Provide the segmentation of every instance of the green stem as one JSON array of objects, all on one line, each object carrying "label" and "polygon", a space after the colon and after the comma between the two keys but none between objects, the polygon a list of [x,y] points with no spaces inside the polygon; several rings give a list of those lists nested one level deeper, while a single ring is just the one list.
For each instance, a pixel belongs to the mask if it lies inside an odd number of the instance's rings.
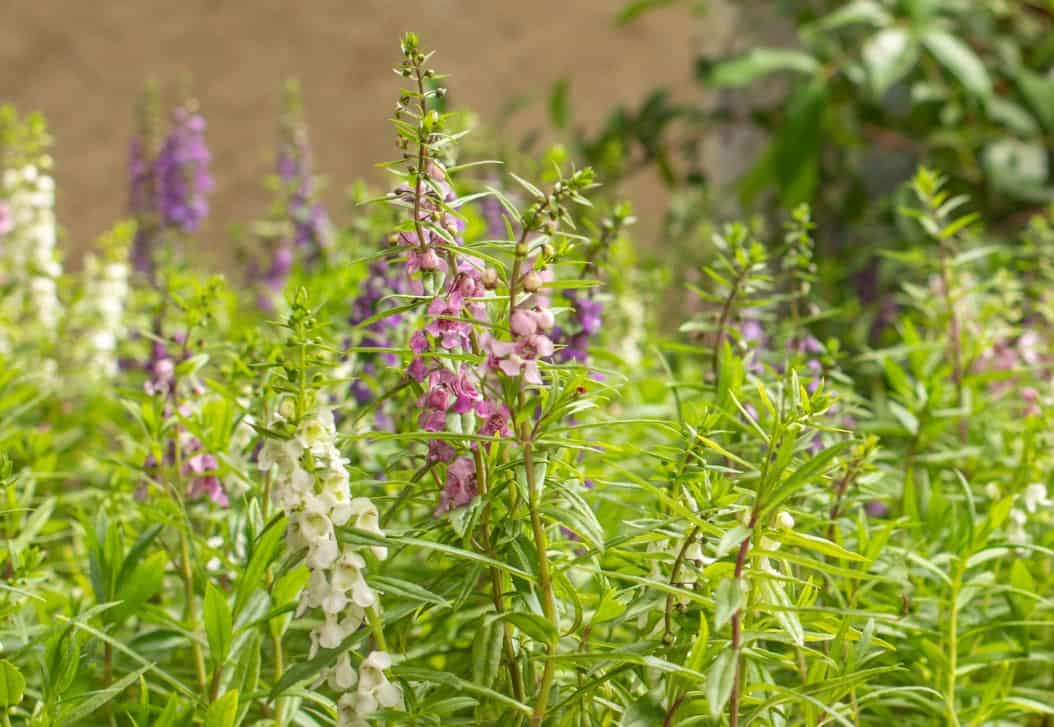
[{"label": "green stem", "polygon": [[953,573],[949,606],[948,631],[948,667],[947,682],[945,691],[946,699],[947,723],[953,727],[959,727],[956,705],[957,666],[958,658],[958,600],[962,584],[962,573],[961,560],[957,560]]},{"label": "green stem", "polygon": [[733,305],[739,293],[739,289],[746,274],[745,270],[738,273],[725,300],[722,305],[716,330],[711,366],[716,387],[720,371],[720,361],[721,349],[725,338],[726,330],[733,309]]},{"label": "green stem", "polygon": [[[507,622],[502,625],[503,635],[503,648],[510,680],[515,698],[522,703],[524,697],[524,686],[512,641],[513,630],[512,625]],[[496,567],[489,568],[495,612],[501,614],[505,612],[504,591],[504,577]],[[489,491],[489,480],[480,447],[474,453],[478,483],[485,498]],[[493,558],[490,524],[491,505],[489,500],[484,509],[481,521],[481,529],[487,554]]]},{"label": "green stem", "polygon": [[192,637],[191,641],[194,657],[197,684],[201,692],[205,693],[208,679],[203,652],[200,644],[196,638],[196,633],[198,628],[193,576],[191,565],[191,558],[188,538],[186,533],[181,530],[180,535],[181,561],[181,573],[184,584],[185,610],[185,624]]},{"label": "green stem", "polygon": [[[729,703],[730,727],[738,727],[739,721],[739,708],[742,685],[742,676],[741,672],[742,664],[741,656],[742,646],[742,609],[737,609],[732,616],[731,620],[732,632],[732,645],[735,660],[733,686]],[[760,511],[755,507],[751,514],[749,525],[751,532],[741,543],[737,555],[734,574],[735,579],[739,582],[743,575],[754,528],[756,527]]]},{"label": "green stem", "polygon": [[[547,551],[548,547],[547,538],[540,514],[539,505],[540,495],[535,476],[532,445],[528,441],[523,447],[531,524],[536,545],[538,560],[539,587],[541,591],[543,613],[550,623],[557,627],[555,603]],[[558,638],[548,644],[546,661],[537,699],[530,723],[533,727],[540,727],[547,711],[549,695],[555,674],[555,657],[558,646]]]},{"label": "green stem", "polygon": [[378,651],[387,651],[387,646],[382,624],[377,606],[375,605],[367,609],[367,615]]},{"label": "green stem", "polygon": [[[677,555],[671,571],[670,582],[670,586],[677,586],[680,573],[688,549],[695,540],[699,532],[699,526],[694,526],[687,535]],[[672,636],[672,612],[674,604],[674,594],[670,592],[667,596],[665,605],[664,618],[664,640],[669,640]]]}]

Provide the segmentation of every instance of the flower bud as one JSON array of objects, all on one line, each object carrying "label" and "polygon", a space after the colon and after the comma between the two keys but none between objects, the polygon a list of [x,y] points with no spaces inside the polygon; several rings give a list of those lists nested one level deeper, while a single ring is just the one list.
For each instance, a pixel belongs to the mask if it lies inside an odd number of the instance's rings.
[{"label": "flower bud", "polygon": [[790,531],[794,527],[795,521],[792,515],[786,511],[780,511],[776,517],[776,525],[781,529]]},{"label": "flower bud", "polygon": [[483,270],[481,274],[481,280],[485,288],[492,291],[497,285],[498,281],[498,274],[496,270],[488,267]]},{"label": "flower bud", "polygon": [[540,274],[537,271],[531,270],[522,278],[522,286],[524,290],[530,293],[536,292],[542,285],[543,281]]},{"label": "flower bud", "polygon": [[292,399],[286,398],[281,401],[278,407],[278,412],[281,417],[286,420],[289,420],[295,417],[295,404]]}]

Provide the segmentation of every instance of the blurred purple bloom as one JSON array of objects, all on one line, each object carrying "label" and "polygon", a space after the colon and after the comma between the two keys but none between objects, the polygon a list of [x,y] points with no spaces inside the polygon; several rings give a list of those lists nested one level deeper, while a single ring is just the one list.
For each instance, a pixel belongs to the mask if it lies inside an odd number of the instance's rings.
[{"label": "blurred purple bloom", "polygon": [[883,518],[889,515],[889,507],[884,503],[878,500],[869,500],[865,505],[865,511],[868,516],[872,518]]},{"label": "blurred purple bloom", "polygon": [[[377,260],[370,265],[367,277],[361,285],[359,295],[351,302],[351,313],[348,318],[349,326],[357,326],[397,304],[393,300],[384,300],[394,293],[404,292],[406,288],[403,278],[392,271],[384,260]],[[384,348],[391,345],[388,333],[399,326],[403,315],[396,313],[390,316],[380,317],[366,325],[359,345],[372,348]],[[394,354],[386,352],[362,352],[357,355],[362,362],[360,371],[370,377],[376,374],[379,362],[391,366],[398,361]],[[366,404],[374,398],[374,394],[361,376],[351,384],[351,393],[359,404]],[[421,371],[422,380],[425,374]]]},{"label": "blurred purple bloom", "polygon": [[572,290],[567,290],[562,294],[572,307],[570,324],[566,327],[558,327],[554,329],[552,338],[555,343],[564,347],[555,353],[555,359],[559,362],[571,362],[585,363],[588,358],[588,349],[591,337],[599,331],[602,322],[603,304],[594,299],[590,292],[579,294]]},{"label": "blurred purple bloom", "polygon": [[172,119],[173,126],[158,155],[155,167],[157,208],[163,224],[168,227],[176,227],[185,232],[192,232],[198,229],[209,212],[207,195],[213,187],[213,181],[209,173],[210,154],[205,143],[205,120],[199,115],[181,106],[173,112]]}]

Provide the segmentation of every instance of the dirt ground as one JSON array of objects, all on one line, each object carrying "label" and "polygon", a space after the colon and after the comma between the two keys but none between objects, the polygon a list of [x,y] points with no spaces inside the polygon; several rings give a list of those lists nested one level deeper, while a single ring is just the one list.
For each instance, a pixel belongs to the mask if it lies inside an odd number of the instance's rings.
[{"label": "dirt ground", "polygon": [[[728,47],[731,10],[716,2],[703,23],[684,4],[649,14],[628,27],[616,27],[613,19],[624,0],[536,0],[532,2],[457,0],[213,0],[9,0],[0,4],[0,100],[46,113],[54,136],[60,217],[71,253],[81,249],[124,211],[127,143],[133,126],[135,100],[147,76],[156,75],[173,91],[188,71],[206,116],[217,186],[213,199],[214,219],[246,221],[263,212],[268,201],[261,180],[269,173],[283,77],[300,78],[320,168],[330,181],[331,206],[338,205],[343,188],[360,177],[379,179],[372,165],[392,157],[394,146],[388,119],[399,84],[390,69],[398,60],[398,34],[412,28],[438,53],[435,64],[453,74],[448,84],[457,103],[478,109],[484,121],[491,119],[512,95],[543,93],[560,77],[571,76],[577,117],[586,123],[599,121],[616,102],[634,103],[655,85],[667,85],[683,100],[700,95],[690,78],[693,59],[701,47]],[[661,206],[655,180],[642,178],[630,188],[644,217],[656,215]],[[227,234],[216,221],[206,231],[205,255],[229,259]],[[539,123],[545,104],[536,104],[521,124]],[[346,220],[348,209],[336,209],[333,216]]]}]

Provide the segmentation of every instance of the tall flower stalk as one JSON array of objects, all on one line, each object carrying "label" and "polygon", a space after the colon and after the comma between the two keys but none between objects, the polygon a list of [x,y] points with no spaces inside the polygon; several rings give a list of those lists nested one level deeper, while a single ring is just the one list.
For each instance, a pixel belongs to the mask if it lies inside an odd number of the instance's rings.
[{"label": "tall flower stalk", "polygon": [[57,228],[55,213],[55,185],[51,174],[52,160],[49,154],[50,139],[41,116],[35,115],[19,118],[13,107],[2,107],[0,113],[0,197],[5,207],[0,224],[5,230],[0,254],[3,264],[3,273],[13,287],[13,309],[8,314],[15,323],[26,326],[23,338],[45,342],[52,337],[63,312],[58,290],[62,268],[56,248]]},{"label": "tall flower stalk", "polygon": [[[313,612],[321,619],[310,631],[309,659],[323,650],[335,655],[321,677],[339,696],[338,726],[349,727],[365,726],[367,717],[381,709],[401,708],[402,690],[388,680],[384,673],[391,665],[382,631],[376,628],[380,605],[378,595],[366,580],[368,564],[386,559],[388,550],[384,546],[361,547],[339,539],[338,529],[347,526],[383,539],[377,508],[367,496],[352,496],[347,457],[338,448],[336,425],[320,383],[331,360],[317,344],[316,320],[303,295],[297,296],[285,325],[289,335],[279,356],[276,376],[268,383],[273,395],[262,417],[267,435],[258,456],[258,466],[268,480],[268,495],[287,518],[287,539],[289,555],[303,562],[311,576],[299,601],[297,617]],[[352,665],[350,639],[366,623],[372,626],[377,649],[360,661],[357,669]],[[276,648],[276,659],[282,654],[280,636]]]},{"label": "tall flower stalk", "polygon": [[130,145],[129,160],[129,211],[138,224],[137,236],[132,248],[132,259],[136,270],[153,278],[160,247],[173,235],[187,235],[199,230],[210,211],[208,197],[215,184],[210,172],[211,157],[205,138],[205,121],[198,108],[197,102],[189,97],[171,112],[168,132],[162,137],[161,132],[159,87],[152,81],[147,87],[140,103],[138,129]]},{"label": "tall flower stalk", "polygon": [[126,222],[117,225],[100,239],[96,249],[84,257],[81,295],[72,312],[72,334],[77,338],[77,361],[90,375],[111,378],[118,373],[118,346],[125,333],[125,310],[130,291],[129,280],[128,250],[135,237],[135,222]]},{"label": "tall flower stalk", "polygon": [[[499,268],[496,257],[473,254],[462,238],[464,227],[457,210],[461,203],[449,174],[453,136],[445,127],[448,118],[432,105],[444,93],[413,33],[403,38],[404,61],[395,71],[411,83],[400,99],[395,121],[403,154],[401,183],[389,199],[408,216],[394,240],[411,281],[410,288],[425,308],[422,322],[408,342],[413,355],[406,374],[419,388],[417,427],[429,438],[424,462],[442,485],[434,515],[449,516],[456,529],[499,479],[496,463],[512,464],[522,481],[505,505],[508,518],[525,507],[537,564],[537,596],[544,619],[557,631],[561,617],[557,604],[543,501],[550,444],[542,442],[554,400],[560,398],[546,369],[558,348],[552,337],[556,323],[550,292],[555,283],[553,265],[557,255],[553,241],[563,240],[561,227],[571,224],[570,206],[587,202],[581,194],[594,184],[591,170],[581,170],[556,182],[547,194],[524,182],[535,201],[522,213],[503,200],[511,228],[520,230],[516,240],[491,241],[510,261]],[[540,725],[547,717],[557,666],[558,639],[547,640],[538,682],[527,685],[514,644],[511,624],[505,624],[500,641],[514,696],[525,700],[533,690],[532,725]],[[485,552],[495,547],[490,523],[497,504],[489,497],[481,516],[481,546]],[[491,573],[494,609],[500,616],[508,609],[503,574],[495,569]],[[593,314],[585,311],[585,328],[595,329]],[[560,360],[579,360],[572,354]]]},{"label": "tall flower stalk", "polygon": [[318,198],[319,184],[314,168],[314,157],[303,109],[300,87],[296,81],[288,80],[285,87],[284,108],[275,163],[277,197],[265,230],[266,259],[252,271],[252,277],[258,281],[260,288],[257,301],[261,309],[269,312],[275,309],[297,258],[312,264],[324,259],[332,245],[334,232],[324,205]]}]

